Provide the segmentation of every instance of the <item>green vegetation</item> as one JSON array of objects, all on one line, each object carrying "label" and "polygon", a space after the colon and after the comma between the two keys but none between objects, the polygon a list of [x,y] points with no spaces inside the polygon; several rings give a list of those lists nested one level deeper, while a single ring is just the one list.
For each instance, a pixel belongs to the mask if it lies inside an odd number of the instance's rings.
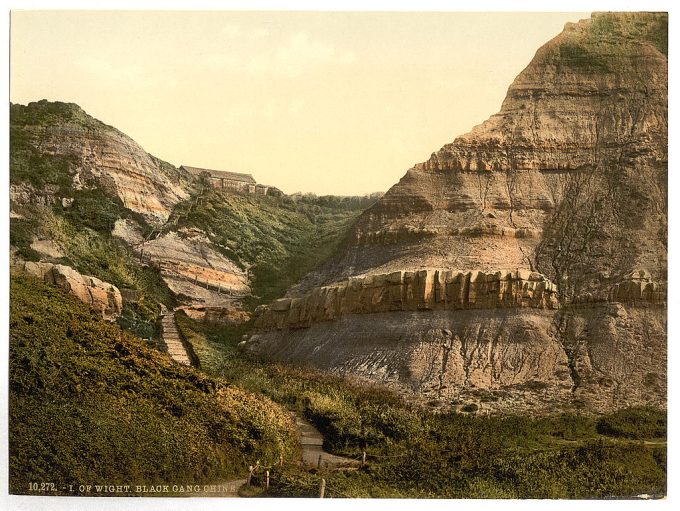
[{"label": "green vegetation", "polygon": [[34,102],[27,106],[12,103],[10,112],[12,123],[19,125],[28,125],[40,127],[48,127],[55,124],[61,124],[65,122],[75,122],[84,126],[92,125],[105,126],[104,124],[94,119],[85,113],[79,106],[74,103],[68,103],[57,101],[52,101],[42,100]]},{"label": "green vegetation", "polygon": [[17,255],[27,261],[40,261],[40,254],[29,246],[33,243],[34,234],[38,228],[37,222],[24,218],[10,218],[10,244],[17,249]]},{"label": "green vegetation", "polygon": [[560,45],[559,50],[559,61],[561,65],[565,65],[574,68],[585,71],[591,71],[597,73],[606,73],[611,70],[606,57],[590,51],[581,45],[575,43],[565,42]]},{"label": "green vegetation", "polygon": [[65,195],[73,199],[73,203],[67,208],[55,207],[56,212],[62,214],[74,227],[82,229],[91,229],[105,236],[110,235],[117,219],[131,219],[139,226],[143,235],[147,235],[152,230],[145,220],[143,216],[124,207],[120,198],[108,194],[99,188],[77,190]]},{"label": "green vegetation", "polygon": [[624,409],[603,417],[597,422],[597,431],[604,435],[640,440],[651,438],[656,438],[665,437],[666,433],[666,416],[665,412],[649,407],[635,407],[637,408]]},{"label": "green vegetation", "polygon": [[[104,322],[86,306],[64,292],[25,275],[13,275],[11,279],[9,386],[10,492],[28,494],[29,482],[48,481],[61,485],[76,484],[192,484],[239,476],[257,459],[267,462],[278,460],[280,453],[289,459],[296,455],[292,421],[286,412],[266,398],[258,397],[190,368],[180,366],[114,325]],[[56,493],[70,493],[60,489]]]},{"label": "green vegetation", "polygon": [[85,114],[77,105],[58,102],[48,102],[44,100],[27,106],[14,104],[10,105],[10,182],[14,184],[22,182],[26,182],[41,190],[51,185],[56,191],[68,193],[72,186],[73,165],[76,161],[72,158],[56,155],[52,155],[48,158],[38,149],[35,140],[40,137],[42,130],[56,123],[75,121],[85,124],[94,121]]},{"label": "green vegetation", "polygon": [[324,260],[333,254],[344,240],[353,220],[374,201],[376,197],[318,197],[310,195],[287,197],[277,197],[237,194],[212,189],[208,189],[200,198],[186,202],[175,209],[169,223],[178,227],[193,227],[203,230],[227,257],[235,261],[243,269],[250,267],[254,278],[252,308],[259,303],[266,303],[280,296],[294,283]]},{"label": "green vegetation", "polygon": [[600,74],[623,72],[628,69],[630,56],[639,53],[638,45],[643,42],[650,43],[664,55],[668,56],[668,17],[666,13],[597,13],[593,17],[585,34],[581,32],[566,32],[561,35],[558,50],[553,56],[555,65],[569,67],[579,71]]},{"label": "green vegetation", "polygon": [[607,41],[613,38],[648,41],[666,56],[668,55],[668,13],[599,13],[594,16],[589,28],[591,39],[602,41]]},{"label": "green vegetation", "polygon": [[72,178],[70,174],[71,165],[73,162],[70,158],[54,156],[46,159],[34,146],[23,129],[10,124],[10,182],[14,184],[22,182],[27,182],[39,189],[43,189],[49,185],[53,186],[57,191],[67,191],[72,184]]},{"label": "green vegetation", "polygon": [[[357,458],[366,448],[369,462],[365,469],[353,472],[307,472],[299,467],[289,466],[272,471],[270,495],[315,497],[318,493],[320,477],[327,479],[327,496],[346,497],[547,498],[587,498],[637,495],[641,493],[666,494],[665,411],[632,409],[598,417],[569,414],[541,417],[515,416],[477,416],[473,410],[462,414],[433,412],[406,402],[397,395],[379,386],[346,379],[320,372],[263,362],[241,352],[237,346],[242,331],[200,324],[178,313],[178,324],[191,342],[204,370],[223,377],[250,391],[263,394],[308,418],[325,436],[324,448],[336,454]],[[645,439],[650,442],[622,440],[620,431],[627,431],[627,438]]]},{"label": "green vegetation", "polygon": [[[161,277],[160,272],[157,268],[138,264],[137,258],[132,250],[124,241],[114,237],[105,230],[99,231],[87,226],[89,216],[80,217],[73,213],[65,214],[59,206],[52,209],[42,206],[26,206],[16,208],[25,218],[12,220],[10,227],[10,236],[13,244],[17,246],[20,255],[28,260],[39,260],[38,254],[29,247],[33,237],[53,240],[64,251],[64,256],[51,261],[73,267],[82,274],[95,276],[120,288],[127,288],[139,291],[140,297],[137,304],[126,304],[118,323],[143,338],[157,337],[159,333],[157,321],[161,311],[161,303],[170,308],[175,305],[175,299]],[[97,222],[94,206],[92,220]]]}]

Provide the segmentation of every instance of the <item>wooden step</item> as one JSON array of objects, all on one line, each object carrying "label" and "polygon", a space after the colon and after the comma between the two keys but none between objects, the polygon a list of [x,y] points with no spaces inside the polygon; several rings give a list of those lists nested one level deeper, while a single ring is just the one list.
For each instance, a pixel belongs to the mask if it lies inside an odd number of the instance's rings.
[{"label": "wooden step", "polygon": [[184,365],[191,365],[190,359],[182,341],[180,333],[175,321],[174,313],[169,313],[161,318],[162,334],[162,340],[167,352],[173,360]]}]

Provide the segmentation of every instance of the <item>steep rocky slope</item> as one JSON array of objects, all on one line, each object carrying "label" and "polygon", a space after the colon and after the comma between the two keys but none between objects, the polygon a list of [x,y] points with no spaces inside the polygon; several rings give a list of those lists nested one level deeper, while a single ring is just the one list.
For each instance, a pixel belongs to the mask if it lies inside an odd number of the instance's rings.
[{"label": "steep rocky slope", "polygon": [[[665,404],[666,344],[665,316],[667,205],[667,14],[605,13],[566,27],[562,33],[539,49],[531,63],[512,83],[499,113],[413,167],[377,204],[362,215],[345,250],[289,291],[289,300],[260,309],[250,349],[287,362],[300,362],[377,379],[423,396],[456,403],[473,401],[491,409],[553,410],[559,407],[599,410],[639,403]],[[536,300],[532,280],[557,291],[554,298]],[[420,273],[425,275],[422,286],[407,283]],[[449,283],[459,287],[448,303]],[[505,277],[526,272],[528,278]]]},{"label": "steep rocky slope", "polygon": [[[157,224],[166,221],[174,205],[188,198],[191,188],[191,177],[179,169],[148,154],[128,136],[88,115],[76,105],[43,100],[26,106],[11,105],[11,155],[12,167],[10,193],[14,203],[34,202],[32,196],[41,195],[45,202],[71,198],[72,192],[85,188],[99,187],[117,197],[125,208],[142,215],[151,223]],[[46,156],[51,162],[44,163]]]}]

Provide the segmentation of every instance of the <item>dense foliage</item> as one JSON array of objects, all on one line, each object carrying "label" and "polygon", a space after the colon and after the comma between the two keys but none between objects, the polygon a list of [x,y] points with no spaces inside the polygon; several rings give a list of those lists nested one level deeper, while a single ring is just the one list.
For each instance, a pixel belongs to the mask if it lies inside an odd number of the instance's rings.
[{"label": "dense foliage", "polygon": [[242,474],[245,468],[256,460],[277,460],[279,456],[294,457],[296,449],[291,419],[281,408],[270,401],[229,385],[225,381],[176,364],[166,356],[145,347],[140,340],[99,318],[94,312],[71,296],[32,277],[13,274],[11,281],[9,385],[10,489],[12,493],[27,493],[30,481],[54,482],[59,486],[58,493],[70,493],[61,486],[72,484],[147,484],[200,483]]},{"label": "dense foliage", "polygon": [[618,437],[641,440],[643,439],[665,437],[666,433],[667,423],[666,413],[656,409],[648,407],[638,407],[621,410],[603,417],[597,422],[597,431],[602,434],[614,437]]}]

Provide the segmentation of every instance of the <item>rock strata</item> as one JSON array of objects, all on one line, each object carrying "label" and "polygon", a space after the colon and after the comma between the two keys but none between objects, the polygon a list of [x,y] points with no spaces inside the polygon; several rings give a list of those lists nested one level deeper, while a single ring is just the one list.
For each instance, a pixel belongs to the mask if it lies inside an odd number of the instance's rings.
[{"label": "rock strata", "polygon": [[[83,188],[99,187],[118,197],[126,208],[143,215],[150,223],[159,224],[167,220],[174,205],[188,197],[192,178],[185,172],[148,154],[132,139],[118,130],[91,117],[75,104],[63,103],[51,103],[44,100],[27,105],[12,105],[12,117],[22,119],[21,137],[39,153],[68,163],[68,173],[72,182],[70,188],[77,190]],[[60,199],[55,194],[59,187],[50,185],[52,189],[30,190],[25,184],[11,187],[13,203],[54,203]],[[35,199],[36,191],[44,198],[39,200]]]},{"label": "rock strata", "polygon": [[[248,276],[233,261],[221,254],[203,232],[196,230],[181,230],[177,232],[170,232],[150,241],[138,243],[135,247],[143,260],[148,261],[160,268],[162,278],[177,298],[181,306],[190,317],[211,322],[228,324],[244,322],[250,317],[243,307],[242,299],[251,293]],[[134,239],[134,234],[126,232],[127,239]],[[122,234],[123,229],[119,226],[117,233]]]},{"label": "rock strata", "polygon": [[483,408],[500,411],[572,409],[597,411],[641,404],[665,405],[666,343],[668,86],[667,15],[663,13],[602,13],[565,27],[564,31],[539,49],[529,65],[513,81],[499,112],[408,170],[405,176],[359,218],[344,249],[293,287],[285,298],[259,310],[249,349],[276,360],[362,376],[396,386],[414,396],[436,399],[447,405],[471,401]]},{"label": "rock strata", "polygon": [[269,306],[261,306],[254,326],[259,329],[308,327],[313,322],[331,321],[348,314],[367,314],[392,311],[483,309],[526,307],[544,309],[557,309],[556,287],[541,274],[525,271],[486,273],[481,271],[465,272],[427,269],[414,272],[404,271],[358,277],[332,285],[315,288],[303,296],[277,300]]}]

